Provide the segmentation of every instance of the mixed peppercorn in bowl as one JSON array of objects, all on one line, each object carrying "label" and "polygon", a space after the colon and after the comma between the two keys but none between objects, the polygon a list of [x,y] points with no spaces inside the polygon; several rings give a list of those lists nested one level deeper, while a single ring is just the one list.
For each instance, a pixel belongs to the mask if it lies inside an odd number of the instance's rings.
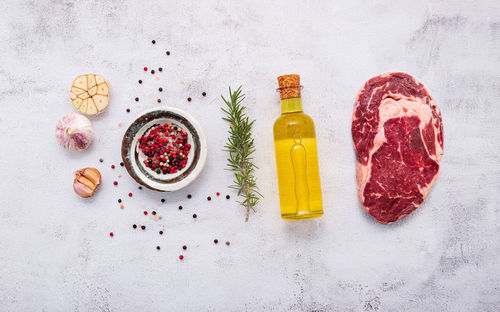
[{"label": "mixed peppercorn in bowl", "polygon": [[195,179],[204,167],[207,154],[207,146],[204,134],[198,124],[191,115],[177,108],[160,107],[147,110],[139,115],[126,131],[122,141],[122,159],[129,174],[139,183],[151,189],[159,191],[173,191],[183,188]]}]

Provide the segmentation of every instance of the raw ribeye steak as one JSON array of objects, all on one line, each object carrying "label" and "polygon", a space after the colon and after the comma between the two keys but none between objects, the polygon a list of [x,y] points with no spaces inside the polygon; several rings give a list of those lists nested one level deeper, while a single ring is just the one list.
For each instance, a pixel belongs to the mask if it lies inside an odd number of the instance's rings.
[{"label": "raw ribeye steak", "polygon": [[440,110],[424,86],[410,75],[403,73],[387,73],[368,80],[363,86],[356,97],[352,125],[352,135],[357,158],[356,175],[359,197],[363,207],[372,217],[382,224],[389,224],[409,214],[422,203],[438,176],[439,162],[443,153],[443,130]]}]

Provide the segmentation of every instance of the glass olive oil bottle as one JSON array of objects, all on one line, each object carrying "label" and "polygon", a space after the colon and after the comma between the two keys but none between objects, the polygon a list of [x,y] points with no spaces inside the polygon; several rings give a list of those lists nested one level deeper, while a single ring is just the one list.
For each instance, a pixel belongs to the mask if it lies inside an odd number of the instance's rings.
[{"label": "glass olive oil bottle", "polygon": [[323,212],[315,130],[313,120],[302,111],[300,75],[285,75],[278,78],[280,96],[281,100],[281,116],[274,122],[274,140],[280,199],[281,215],[284,220],[300,220],[321,217]]}]

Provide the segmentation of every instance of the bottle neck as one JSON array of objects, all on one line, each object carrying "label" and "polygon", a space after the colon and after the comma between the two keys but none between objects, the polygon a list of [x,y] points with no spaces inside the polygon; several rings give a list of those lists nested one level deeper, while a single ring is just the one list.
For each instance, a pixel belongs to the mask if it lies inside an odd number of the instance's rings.
[{"label": "bottle neck", "polygon": [[302,112],[302,104],[301,99],[302,98],[299,97],[295,98],[281,99],[281,112],[282,114],[296,112]]}]

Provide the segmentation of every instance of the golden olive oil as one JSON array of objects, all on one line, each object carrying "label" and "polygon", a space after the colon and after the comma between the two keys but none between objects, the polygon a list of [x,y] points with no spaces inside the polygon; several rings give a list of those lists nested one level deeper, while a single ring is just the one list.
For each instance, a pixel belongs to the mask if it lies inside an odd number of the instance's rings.
[{"label": "golden olive oil", "polygon": [[303,113],[300,95],[300,81],[297,75],[285,75],[278,78],[280,84],[281,102],[281,115],[274,124],[274,141],[278,178],[281,212],[282,218],[286,220],[297,220],[315,218],[322,216],[323,212],[319,171],[314,123],[310,117]]}]

